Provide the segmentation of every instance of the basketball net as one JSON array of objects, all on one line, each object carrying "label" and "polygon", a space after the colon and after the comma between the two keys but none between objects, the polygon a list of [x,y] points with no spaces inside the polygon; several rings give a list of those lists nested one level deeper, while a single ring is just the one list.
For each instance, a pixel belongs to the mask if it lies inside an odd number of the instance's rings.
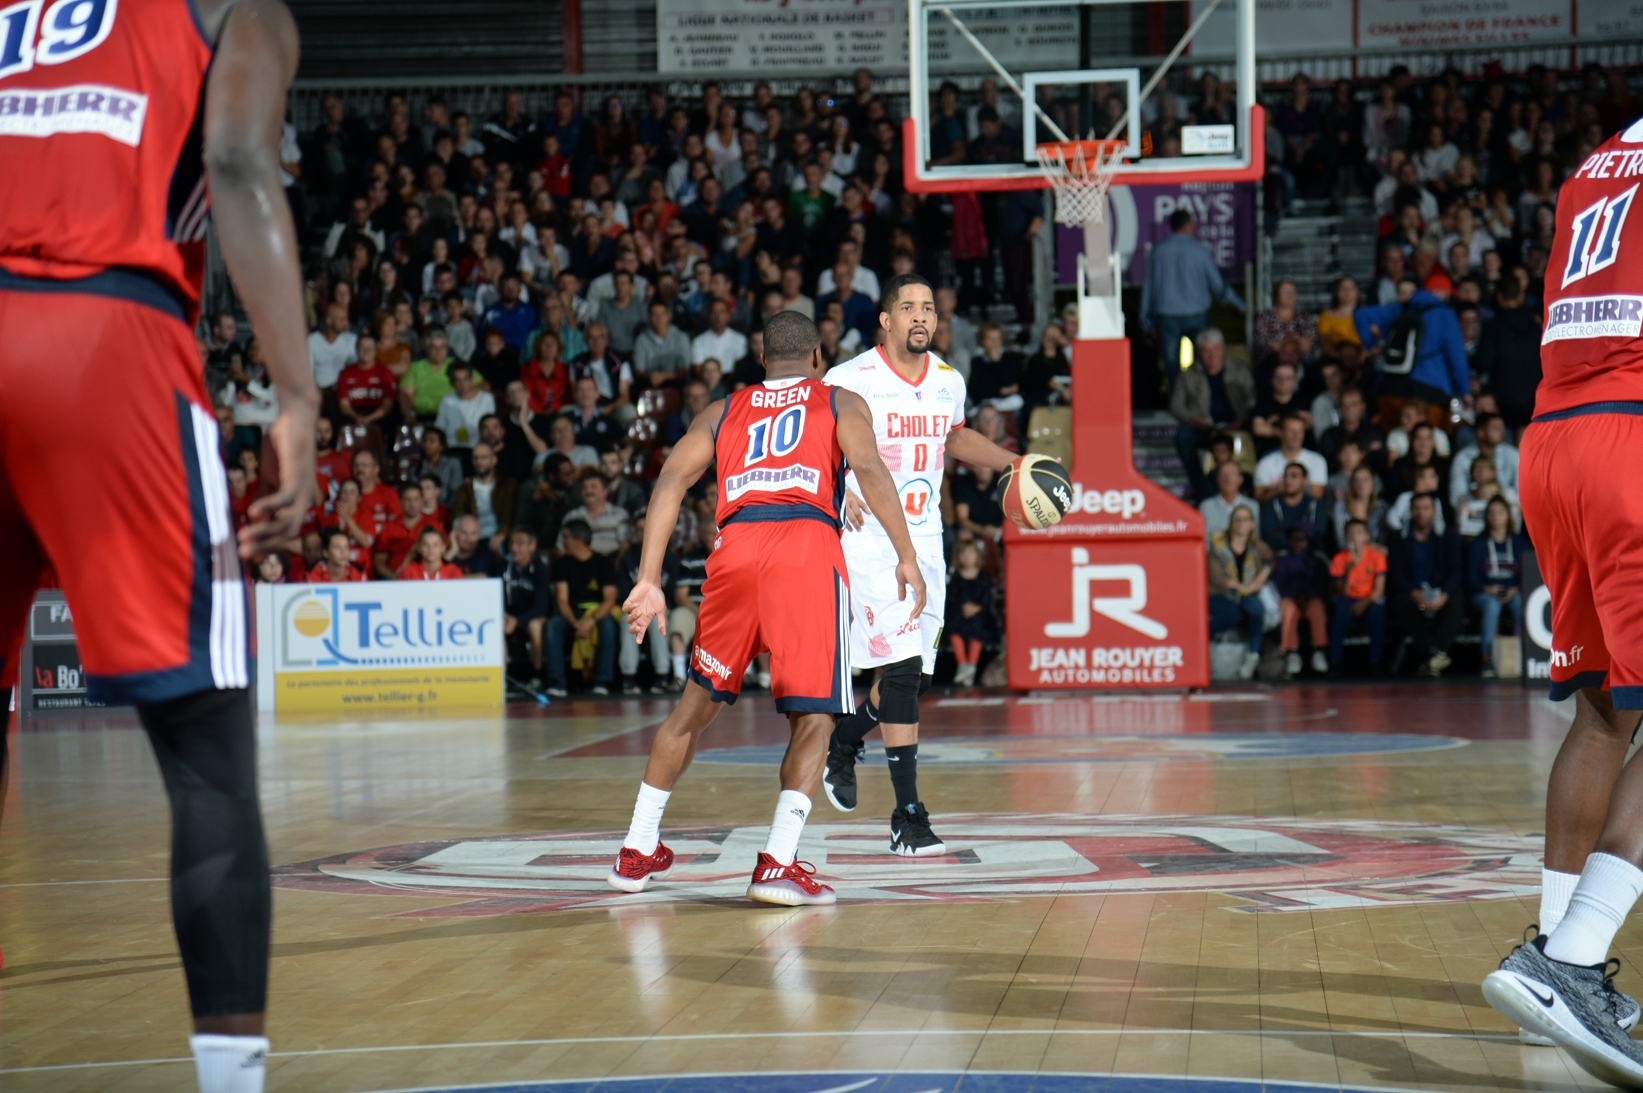
[{"label": "basketball net", "polygon": [[1083,140],[1040,144],[1035,148],[1039,163],[1056,194],[1054,217],[1059,224],[1083,228],[1085,240],[1084,256],[1087,291],[1096,296],[1112,296],[1110,236],[1105,220],[1108,192],[1124,154],[1126,143],[1118,140]]}]

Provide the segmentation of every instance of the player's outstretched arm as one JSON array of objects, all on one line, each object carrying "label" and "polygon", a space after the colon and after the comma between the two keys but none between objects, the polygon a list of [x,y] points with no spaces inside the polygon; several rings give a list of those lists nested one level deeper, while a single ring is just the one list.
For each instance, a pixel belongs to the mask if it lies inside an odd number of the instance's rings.
[{"label": "player's outstretched arm", "polygon": [[206,93],[203,153],[220,250],[264,351],[281,413],[269,433],[278,460],[279,487],[250,506],[250,523],[240,533],[240,553],[247,558],[273,549],[298,533],[315,486],[313,430],[319,400],[307,354],[301,278],[296,235],[279,177],[279,147],[288,86],[296,70],[299,50],[296,24],[280,0],[240,0],[224,14]]},{"label": "player's outstretched arm", "polygon": [[714,424],[723,419],[725,401],[719,400],[695,417],[685,435],[674,447],[660,472],[649,502],[638,578],[623,607],[630,633],[641,640],[652,619],[660,619],[661,632],[666,635],[666,604],[660,587],[662,566],[685,493],[715,460]]},{"label": "player's outstretched arm", "polygon": [[946,443],[946,454],[964,463],[987,467],[997,472],[1002,472],[1012,464],[1016,456],[985,437],[978,431],[963,425],[950,431]]},{"label": "player's outstretched arm", "polygon": [[836,388],[837,435],[840,447],[860,482],[865,502],[881,523],[897,553],[898,597],[905,600],[907,587],[915,591],[915,602],[910,618],[917,618],[923,613],[927,592],[892,477],[879,455],[870,411],[861,396],[842,388]]}]

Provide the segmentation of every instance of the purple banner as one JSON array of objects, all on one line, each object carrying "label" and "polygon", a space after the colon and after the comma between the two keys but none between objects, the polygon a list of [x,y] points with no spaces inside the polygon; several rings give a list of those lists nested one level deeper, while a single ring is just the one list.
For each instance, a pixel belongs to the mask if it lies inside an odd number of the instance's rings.
[{"label": "purple banner", "polygon": [[[1246,264],[1254,259],[1258,221],[1255,187],[1250,183],[1186,183],[1172,186],[1114,186],[1109,196],[1109,226],[1115,249],[1127,258],[1123,279],[1126,285],[1140,285],[1144,279],[1147,257],[1152,245],[1170,234],[1168,219],[1179,208],[1191,212],[1196,222],[1195,236],[1208,247],[1221,272],[1230,279],[1243,279]],[[1056,225],[1058,284],[1076,283],[1076,257],[1083,252],[1083,230]]]}]

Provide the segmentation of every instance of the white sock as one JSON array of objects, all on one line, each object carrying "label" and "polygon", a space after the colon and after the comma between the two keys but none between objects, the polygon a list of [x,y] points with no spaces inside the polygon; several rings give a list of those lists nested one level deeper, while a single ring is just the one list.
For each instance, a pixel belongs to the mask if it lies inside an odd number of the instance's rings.
[{"label": "white sock", "polygon": [[791,864],[795,859],[797,847],[804,824],[812,807],[812,801],[805,795],[793,790],[783,790],[779,795],[766,847],[764,852],[783,865]]},{"label": "white sock", "polygon": [[1564,918],[1571,898],[1580,878],[1579,874],[1572,874],[1556,871],[1543,867],[1538,928],[1540,933],[1550,935]]},{"label": "white sock", "polygon": [[664,811],[671,791],[661,790],[642,782],[636,801],[628,834],[622,846],[634,849],[645,855],[653,854],[659,844],[659,832]]},{"label": "white sock", "polygon": [[1550,959],[1583,966],[1600,964],[1606,960],[1611,943],[1627,915],[1643,890],[1643,871],[1620,858],[1602,853],[1594,853],[1589,856],[1563,919],[1547,943],[1546,954]]},{"label": "white sock", "polygon": [[682,680],[686,678],[686,656],[682,653],[675,653],[671,655],[673,679]]},{"label": "white sock", "polygon": [[195,1057],[200,1093],[263,1093],[266,1055],[270,1045],[265,1037],[197,1034],[190,1037],[190,1046]]}]

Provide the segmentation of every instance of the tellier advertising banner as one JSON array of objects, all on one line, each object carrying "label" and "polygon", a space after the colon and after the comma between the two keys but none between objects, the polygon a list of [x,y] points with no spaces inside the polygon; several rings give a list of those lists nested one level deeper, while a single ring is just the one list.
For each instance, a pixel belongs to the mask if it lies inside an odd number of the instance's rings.
[{"label": "tellier advertising banner", "polygon": [[372,582],[308,585],[257,585],[259,708],[285,712],[346,712],[488,707],[502,706],[505,656],[501,583],[498,579],[441,582]]}]

